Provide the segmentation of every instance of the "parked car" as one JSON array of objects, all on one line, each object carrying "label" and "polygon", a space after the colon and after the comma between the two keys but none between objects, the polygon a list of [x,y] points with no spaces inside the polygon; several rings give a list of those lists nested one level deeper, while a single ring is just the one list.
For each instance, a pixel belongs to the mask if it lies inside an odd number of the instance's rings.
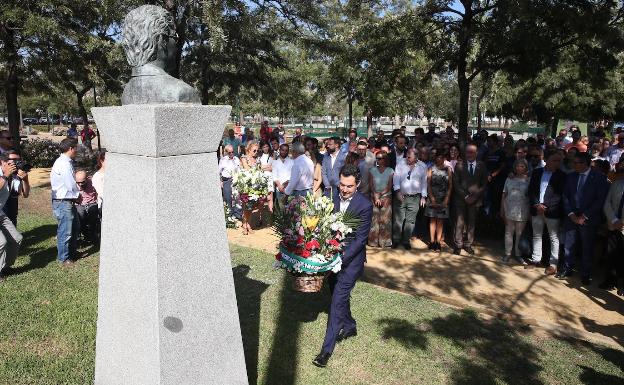
[{"label": "parked car", "polygon": [[48,121],[47,117],[41,117],[40,119],[39,117],[38,123],[41,124],[47,124],[48,122]]},{"label": "parked car", "polygon": [[29,117],[25,117],[27,118],[23,118],[23,124],[28,125],[33,125],[38,123],[38,119],[37,118]]}]

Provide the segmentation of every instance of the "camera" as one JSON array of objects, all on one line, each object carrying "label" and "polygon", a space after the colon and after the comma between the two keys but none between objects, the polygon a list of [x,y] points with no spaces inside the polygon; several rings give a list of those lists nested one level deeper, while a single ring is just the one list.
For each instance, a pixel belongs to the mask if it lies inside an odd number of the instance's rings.
[{"label": "camera", "polygon": [[31,172],[29,171],[33,168],[32,165],[31,165],[25,161],[20,159],[21,160],[14,160],[14,163],[17,170],[21,170],[25,172]]}]

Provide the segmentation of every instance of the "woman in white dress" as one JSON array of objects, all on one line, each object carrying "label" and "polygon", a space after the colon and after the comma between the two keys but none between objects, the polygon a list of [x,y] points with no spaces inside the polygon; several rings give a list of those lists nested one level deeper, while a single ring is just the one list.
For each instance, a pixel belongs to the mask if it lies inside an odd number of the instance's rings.
[{"label": "woman in white dress", "polygon": [[512,248],[515,252],[515,258],[521,265],[527,265],[520,253],[519,246],[521,235],[529,218],[529,207],[528,188],[529,184],[528,171],[528,163],[524,158],[514,161],[513,172],[507,179],[504,186],[501,204],[501,212],[504,216],[505,224],[505,254],[502,259],[505,264],[511,259]]}]

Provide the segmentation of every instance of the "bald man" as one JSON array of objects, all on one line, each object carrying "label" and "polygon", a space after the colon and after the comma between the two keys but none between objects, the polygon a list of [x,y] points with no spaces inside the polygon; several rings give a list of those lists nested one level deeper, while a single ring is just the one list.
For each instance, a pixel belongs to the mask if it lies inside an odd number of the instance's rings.
[{"label": "bald man", "polygon": [[99,223],[100,225],[99,211],[97,203],[97,193],[85,171],[79,170],[75,175],[76,183],[79,189],[79,196],[76,202],[76,208],[80,224],[81,234],[90,242],[94,244],[99,244]]}]

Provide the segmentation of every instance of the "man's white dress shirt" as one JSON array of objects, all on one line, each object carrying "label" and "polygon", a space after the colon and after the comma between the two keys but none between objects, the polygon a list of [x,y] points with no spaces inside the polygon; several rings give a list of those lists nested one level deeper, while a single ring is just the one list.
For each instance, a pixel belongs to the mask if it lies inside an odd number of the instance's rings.
[{"label": "man's white dress shirt", "polygon": [[393,179],[393,185],[394,191],[400,191],[402,194],[409,195],[421,194],[421,197],[427,197],[427,172],[428,170],[426,164],[419,160],[413,166],[405,165],[406,166],[397,167]]},{"label": "man's white dress shirt", "polygon": [[293,161],[289,156],[284,159],[280,157],[273,161],[272,168],[273,180],[278,181],[282,184],[290,180],[291,176],[291,172],[293,165]]},{"label": "man's white dress shirt", "polygon": [[73,167],[71,158],[64,154],[61,154],[54,163],[50,173],[50,177],[52,193],[52,199],[77,199],[79,195],[79,190],[75,180]]},{"label": "man's white dress shirt", "polygon": [[353,198],[353,196],[347,199],[343,199],[341,195],[340,197],[340,212],[345,212],[347,209],[350,203]]},{"label": "man's white dress shirt", "polygon": [[225,156],[220,159],[219,166],[219,173],[221,177],[227,179],[232,178],[234,172],[240,168],[240,162],[239,158],[235,156],[231,159],[229,156]]},{"label": "man's white dress shirt", "polygon": [[302,154],[293,160],[293,164],[289,183],[285,190],[285,194],[290,195],[295,191],[307,190],[313,188],[314,165],[311,159]]}]

